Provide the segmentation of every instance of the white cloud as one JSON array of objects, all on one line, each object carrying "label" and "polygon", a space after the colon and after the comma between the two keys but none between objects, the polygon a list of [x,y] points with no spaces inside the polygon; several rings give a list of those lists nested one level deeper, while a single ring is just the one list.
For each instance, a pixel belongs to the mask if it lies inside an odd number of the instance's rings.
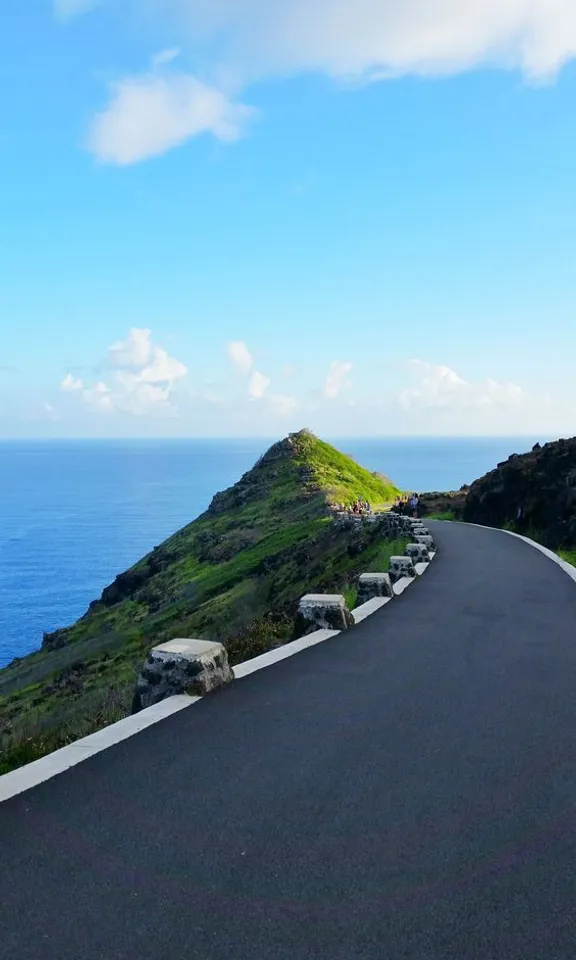
[{"label": "white cloud", "polygon": [[252,375],[248,384],[248,394],[251,399],[261,399],[272,382],[268,377],[256,371]]},{"label": "white cloud", "polygon": [[[111,86],[109,104],[92,122],[87,140],[88,149],[101,161],[121,165],[134,163],[160,154],[200,134],[209,132],[222,141],[235,141],[257,111],[232,99],[250,84],[270,77],[316,72],[343,82],[366,83],[409,75],[430,77],[456,74],[485,66],[519,71],[530,81],[548,80],[576,56],[576,4],[568,0],[357,0],[222,0],[133,0],[132,6],[149,24],[151,14],[156,15],[159,33],[165,33],[167,18],[183,49],[204,63],[205,82],[191,73],[165,70],[181,52],[177,47],[158,52],[149,72],[123,77]],[[56,14],[64,20],[98,5],[98,0],[55,0]]]},{"label": "white cloud", "polygon": [[146,328],[132,328],[124,340],[115,343],[108,349],[107,364],[109,374],[107,378],[108,382],[100,381],[92,385],[86,385],[69,374],[61,383],[61,389],[71,393],[79,393],[84,403],[94,411],[109,413],[127,413],[137,415],[158,412],[176,414],[176,408],[173,402],[173,395],[175,384],[189,373],[185,364],[168,354],[165,349],[153,343],[151,330]]},{"label": "white cloud", "polygon": [[60,389],[65,392],[72,392],[79,391],[83,389],[83,381],[69,373],[62,381],[60,385]]},{"label": "white cloud", "polygon": [[100,381],[93,386],[85,389],[82,394],[83,401],[95,411],[110,413],[115,410],[115,402],[110,390],[106,383]]},{"label": "white cloud", "polygon": [[296,397],[282,394],[277,394],[269,396],[269,403],[273,410],[281,417],[287,417],[294,413],[299,408],[300,404]]},{"label": "white cloud", "polygon": [[283,368],[282,373],[285,378],[290,379],[294,378],[298,372],[296,366],[292,364],[286,364]]},{"label": "white cloud", "polygon": [[181,52],[181,48],[177,47],[175,48],[171,48],[161,51],[153,57],[153,67],[158,68],[172,62],[180,56]]},{"label": "white cloud", "polygon": [[174,358],[169,356],[165,350],[159,347],[153,347],[151,361],[139,374],[140,381],[151,383],[160,383],[173,382],[186,376],[187,372],[187,367],[182,363]]},{"label": "white cloud", "polygon": [[[547,77],[573,58],[576,52],[576,5],[566,0],[379,0],[257,0],[136,0],[135,6],[145,17],[155,8],[159,23],[165,24],[168,16],[181,32],[182,42],[193,48],[203,43],[223,72],[245,82],[270,75],[315,71],[341,78],[377,79],[407,74],[432,75],[450,74],[485,65],[520,70],[529,77]],[[57,9],[69,15],[91,5],[87,0],[57,0]]]},{"label": "white cloud", "polygon": [[87,12],[98,5],[99,0],[54,0],[54,11],[57,18],[63,20],[67,20],[73,17],[81,14]]},{"label": "white cloud", "polygon": [[502,383],[490,378],[475,382],[466,381],[450,368],[443,365],[437,365],[421,360],[410,360],[407,366],[417,382],[416,386],[399,392],[398,398],[401,405],[405,410],[418,408],[479,409],[497,407],[518,407],[528,399],[524,391],[518,386],[512,383]]},{"label": "white cloud", "polygon": [[222,91],[205,84],[190,74],[176,73],[161,75],[153,73],[126,77],[113,85],[109,105],[93,119],[87,139],[87,147],[99,161],[120,165],[127,165],[161,154],[195,136],[209,132],[222,141],[233,141],[239,138],[245,124],[255,113],[250,107],[232,102]]},{"label": "white cloud", "polygon": [[346,378],[352,369],[352,364],[348,362],[334,361],[331,365],[330,370],[325,380],[323,390],[324,396],[329,399],[337,399],[347,384]]},{"label": "white cloud", "polygon": [[273,73],[316,71],[343,78],[379,78],[409,74],[433,75],[453,73],[486,64],[519,69],[532,78],[552,74],[576,53],[576,6],[568,0],[446,0],[312,0],[180,0],[157,0],[158,7],[184,13],[187,29],[193,38],[229,37],[223,55],[250,78]]},{"label": "white cloud", "polygon": [[253,358],[244,341],[231,341],[226,346],[227,355],[238,373],[246,376],[250,371],[253,365]]},{"label": "white cloud", "polygon": [[140,368],[146,365],[152,353],[151,330],[146,328],[132,328],[124,341],[117,342],[110,347],[108,353],[108,362],[110,366],[121,368]]}]

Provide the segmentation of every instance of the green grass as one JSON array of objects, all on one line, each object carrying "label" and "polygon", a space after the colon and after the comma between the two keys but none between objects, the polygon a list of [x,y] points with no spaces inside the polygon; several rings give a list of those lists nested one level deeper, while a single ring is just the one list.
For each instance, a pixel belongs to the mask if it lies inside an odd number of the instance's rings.
[{"label": "green grass", "polygon": [[430,519],[445,521],[453,521],[455,518],[455,513],[449,509],[445,511],[437,512],[432,512],[428,514],[427,513],[423,520]]},{"label": "green grass", "polygon": [[556,551],[559,557],[572,565],[576,567],[576,549],[571,550],[565,549],[560,549]]},{"label": "green grass", "polygon": [[356,606],[358,597],[358,588],[356,584],[352,584],[345,587],[342,591],[346,604],[349,610],[353,610]]}]

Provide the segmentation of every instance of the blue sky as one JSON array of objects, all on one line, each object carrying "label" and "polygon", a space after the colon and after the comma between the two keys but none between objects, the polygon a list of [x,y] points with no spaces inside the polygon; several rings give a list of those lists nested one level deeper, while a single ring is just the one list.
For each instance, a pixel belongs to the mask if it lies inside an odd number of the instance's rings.
[{"label": "blue sky", "polygon": [[468,0],[465,17],[460,0],[217,0],[4,0],[0,20],[0,174],[3,185],[0,222],[0,437],[279,435],[306,425],[325,435],[573,434],[576,254],[576,7],[564,0]]}]

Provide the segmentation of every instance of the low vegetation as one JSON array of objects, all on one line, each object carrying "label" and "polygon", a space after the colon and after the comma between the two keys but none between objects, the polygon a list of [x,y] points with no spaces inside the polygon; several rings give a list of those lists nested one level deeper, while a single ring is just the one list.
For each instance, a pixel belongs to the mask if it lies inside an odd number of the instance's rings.
[{"label": "low vegetation", "polygon": [[387,569],[389,555],[404,551],[405,542],[387,543],[366,528],[358,537],[341,530],[332,521],[332,505],[361,498],[378,508],[392,502],[399,492],[387,478],[370,472],[305,430],[275,445],[235,486],[215,496],[207,512],[157,547],[114,581],[76,624],[45,636],[42,650],[14,662],[0,672],[0,774],[88,734],[129,713],[134,681],[151,647],[178,636],[206,637],[225,643],[232,665],[291,640],[298,599],[310,590],[345,593],[351,607],[356,603],[355,581],[359,571]]}]

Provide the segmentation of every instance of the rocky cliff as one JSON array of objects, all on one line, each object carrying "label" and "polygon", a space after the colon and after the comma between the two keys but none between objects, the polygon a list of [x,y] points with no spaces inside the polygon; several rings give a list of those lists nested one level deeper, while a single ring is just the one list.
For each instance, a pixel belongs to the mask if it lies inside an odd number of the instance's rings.
[{"label": "rocky cliff", "polygon": [[535,446],[530,453],[512,455],[493,470],[472,484],[465,501],[463,520],[496,527],[505,527],[527,535],[552,548],[570,548],[576,544],[576,437]]}]

